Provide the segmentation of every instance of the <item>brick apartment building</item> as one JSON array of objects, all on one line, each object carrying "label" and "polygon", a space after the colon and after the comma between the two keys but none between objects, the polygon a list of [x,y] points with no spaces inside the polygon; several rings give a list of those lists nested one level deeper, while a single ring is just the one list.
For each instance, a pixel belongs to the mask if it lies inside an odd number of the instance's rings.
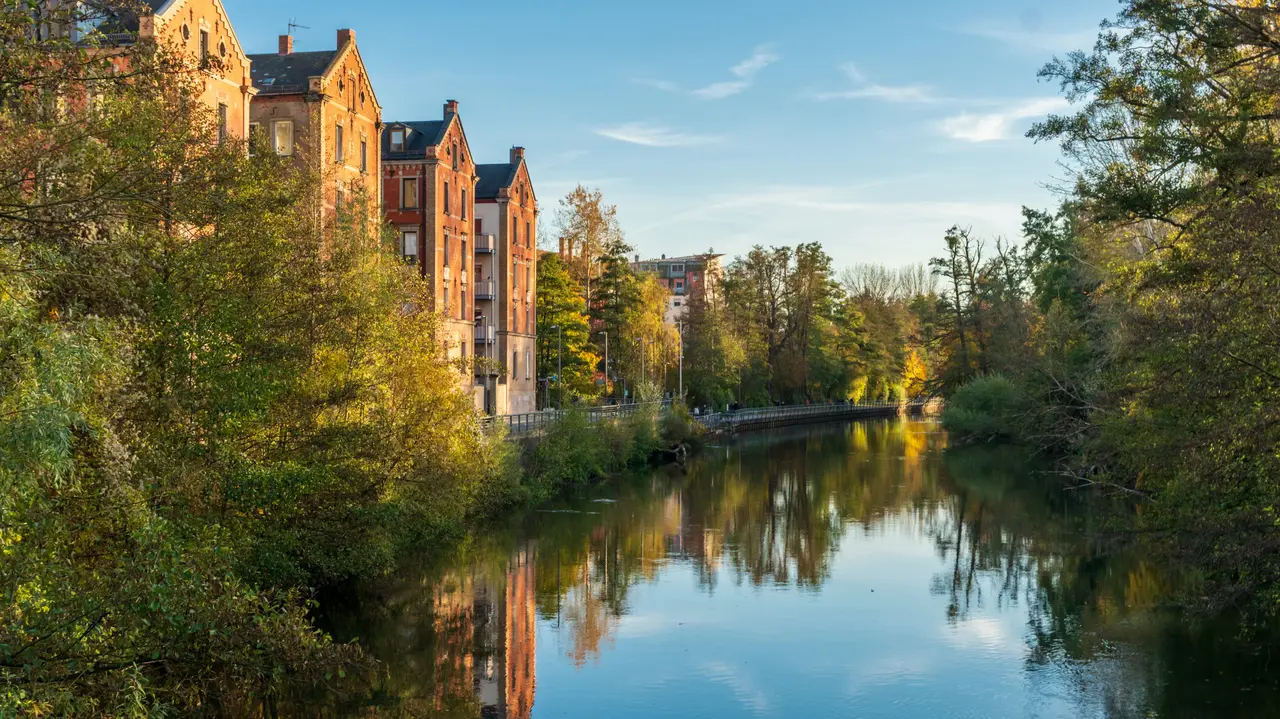
[{"label": "brick apartment building", "polygon": [[[436,309],[445,315],[444,339],[449,356],[475,366],[474,357],[496,357],[496,336],[478,332],[471,278],[475,255],[474,238],[476,167],[458,111],[457,101],[446,102],[441,121],[388,122],[381,136],[384,218],[398,231],[400,254],[409,262],[417,263],[423,276],[434,284]],[[473,371],[468,369],[463,379],[464,388],[474,392],[477,408],[486,409],[484,391],[474,384]]]},{"label": "brick apartment building", "polygon": [[631,266],[633,272],[655,274],[660,283],[670,291],[665,319],[668,325],[675,325],[687,310],[687,299],[697,293],[714,290],[723,278],[722,255],[707,253],[707,254],[668,258],[664,254],[658,259],[642,260],[638,254]]},{"label": "brick apartment building", "polygon": [[[111,52],[111,47],[125,47],[141,42],[152,41],[188,56],[193,70],[200,70],[199,80],[203,86],[200,100],[216,113],[218,138],[245,139],[249,132],[251,102],[256,92],[251,77],[251,62],[236,36],[221,0],[166,0],[148,12],[103,11],[93,27],[85,26],[64,29],[72,41],[94,43],[96,34],[105,52]],[[112,62],[118,71],[125,71],[122,58]]]},{"label": "brick apartment building", "polygon": [[253,83],[258,92],[251,105],[251,133],[265,137],[278,155],[294,157],[298,163],[324,173],[326,186],[321,199],[327,212],[363,194],[367,199],[370,213],[375,216],[381,205],[381,183],[377,181],[381,162],[380,137],[382,124],[381,109],[359,52],[354,30],[338,29],[335,50],[294,52],[292,35],[280,35],[277,53],[250,55]]},{"label": "brick apartment building", "polygon": [[526,161],[524,148],[511,148],[508,163],[478,165],[477,172],[475,235],[477,239],[475,263],[477,334],[496,335],[498,354],[505,366],[495,386],[488,386],[493,404],[502,413],[525,413],[536,411],[536,324],[537,202]]}]

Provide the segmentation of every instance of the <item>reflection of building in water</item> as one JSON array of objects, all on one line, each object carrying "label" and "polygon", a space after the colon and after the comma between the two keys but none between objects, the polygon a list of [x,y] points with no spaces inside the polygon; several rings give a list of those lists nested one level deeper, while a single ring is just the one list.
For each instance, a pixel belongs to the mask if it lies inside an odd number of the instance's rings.
[{"label": "reflection of building in water", "polygon": [[450,577],[439,583],[435,600],[435,632],[440,640],[435,669],[437,710],[451,704],[450,699],[473,696],[478,700],[483,718],[528,719],[532,711],[536,680],[536,632],[534,551],[531,543],[513,555],[504,574],[489,577],[479,571],[472,577]]},{"label": "reflection of building in water", "polygon": [[531,715],[536,681],[536,634],[534,553],[531,545],[519,551],[510,559],[507,571],[499,586],[486,586],[483,580],[478,583],[475,603],[477,656],[482,657],[476,681],[476,688],[482,707],[482,716],[509,719],[526,719]]}]

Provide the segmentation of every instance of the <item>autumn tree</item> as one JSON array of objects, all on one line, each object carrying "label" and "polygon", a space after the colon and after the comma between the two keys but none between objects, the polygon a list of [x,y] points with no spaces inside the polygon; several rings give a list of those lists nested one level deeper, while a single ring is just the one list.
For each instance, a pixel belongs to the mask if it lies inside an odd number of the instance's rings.
[{"label": "autumn tree", "polygon": [[590,323],[581,289],[570,276],[564,263],[557,254],[547,254],[538,265],[537,317],[538,321],[538,374],[539,378],[561,377],[549,385],[549,392],[556,394],[562,383],[568,398],[598,396],[600,388],[596,383],[596,375],[600,360],[594,349],[590,335]]},{"label": "autumn tree", "polygon": [[596,263],[619,246],[626,246],[624,236],[618,220],[616,206],[606,204],[601,190],[588,190],[580,184],[560,201],[555,220],[555,234],[559,237],[566,266],[572,279],[583,288],[586,295],[591,296],[594,292],[593,284],[600,273]]}]

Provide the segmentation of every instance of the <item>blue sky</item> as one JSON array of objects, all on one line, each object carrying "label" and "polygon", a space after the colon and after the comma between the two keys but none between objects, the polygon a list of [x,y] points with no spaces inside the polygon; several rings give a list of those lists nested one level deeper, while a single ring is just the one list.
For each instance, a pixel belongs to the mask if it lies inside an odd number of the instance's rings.
[{"label": "blue sky", "polygon": [[751,247],[821,240],[839,267],[863,261],[897,264],[924,261],[939,250],[942,235],[951,224],[969,225],[982,235],[1018,236],[1021,205],[1047,207],[1057,203],[1047,186],[1064,178],[1056,146],[1035,145],[1021,136],[1035,119],[1065,106],[1055,86],[1038,81],[1035,71],[1055,54],[1091,45],[1100,21],[1119,10],[1118,0],[844,1],[679,0],[428,3],[405,0],[359,3],[330,0],[224,0],[238,35],[250,52],[272,52],[291,18],[310,28],[295,33],[298,51],[331,48],[337,27],[354,28],[387,120],[436,119],[445,99],[457,99],[473,151],[480,162],[503,162],[511,145],[525,145],[546,226],[553,225],[556,201],[580,182],[599,189],[616,205],[629,240],[647,257],[706,251],[740,254]]}]

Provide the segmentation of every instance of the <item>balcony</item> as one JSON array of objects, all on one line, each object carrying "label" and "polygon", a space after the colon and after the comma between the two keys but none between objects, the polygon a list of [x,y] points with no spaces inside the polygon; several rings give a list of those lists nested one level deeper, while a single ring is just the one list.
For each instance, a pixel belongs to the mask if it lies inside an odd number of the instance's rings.
[{"label": "balcony", "polygon": [[475,246],[474,250],[476,254],[493,254],[496,249],[496,241],[494,235],[490,234],[480,234],[475,237]]},{"label": "balcony", "polygon": [[494,280],[477,280],[475,284],[475,299],[479,301],[484,300],[492,300],[496,299],[496,284]]},{"label": "balcony", "polygon": [[496,335],[494,326],[488,326],[477,326],[475,329],[475,342],[478,344],[494,344]]}]

